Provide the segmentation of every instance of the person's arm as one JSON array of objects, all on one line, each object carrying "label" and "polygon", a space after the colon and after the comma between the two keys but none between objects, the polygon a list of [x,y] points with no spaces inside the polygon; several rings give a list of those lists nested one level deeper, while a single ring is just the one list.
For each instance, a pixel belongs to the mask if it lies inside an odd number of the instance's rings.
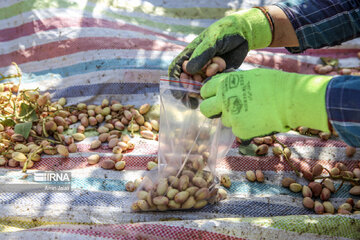
[{"label": "person's arm", "polygon": [[356,76],[335,76],[329,83],[327,87],[326,98],[326,107],[327,111],[328,119],[332,126],[337,132],[342,140],[351,146],[356,147],[360,147],[360,77]]},{"label": "person's arm", "polygon": [[[292,53],[300,53],[310,48],[315,49],[337,45],[360,36],[360,0],[287,0],[287,1],[276,3],[273,7],[279,7],[289,20],[297,37],[299,43],[299,47],[289,46],[289,44],[282,44],[280,39],[269,46],[284,46]],[[286,35],[281,34],[282,28],[286,29],[287,27],[280,22],[279,23],[278,28],[275,23],[275,36],[277,30],[281,31],[278,35],[279,38],[283,38],[283,36],[292,36],[293,32]],[[276,9],[272,8],[269,12],[274,11],[274,15],[277,16]],[[274,16],[275,20],[278,18]]]},{"label": "person's arm", "polygon": [[289,19],[282,9],[276,6],[269,6],[264,8],[268,10],[268,11],[273,20],[274,26],[273,36],[273,40],[269,47],[297,47],[300,45],[293,27]]}]

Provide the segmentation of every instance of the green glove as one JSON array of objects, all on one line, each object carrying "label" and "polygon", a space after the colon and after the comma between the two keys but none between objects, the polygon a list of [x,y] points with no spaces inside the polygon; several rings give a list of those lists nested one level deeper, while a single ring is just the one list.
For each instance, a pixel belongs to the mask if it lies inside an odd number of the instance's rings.
[{"label": "green glove", "polygon": [[272,36],[270,25],[265,15],[258,8],[254,8],[242,11],[232,14],[221,19],[214,23],[206,29],[196,38],[174,59],[169,68],[169,76],[172,77],[179,78],[180,74],[182,71],[182,63],[186,60],[190,60],[187,66],[187,71],[192,74],[199,72],[204,65],[214,56],[221,56],[226,62],[227,68],[237,68],[241,65],[249,50],[253,49],[264,48],[270,45]]},{"label": "green glove", "polygon": [[206,117],[215,117],[220,115],[224,126],[231,127],[234,134],[242,139],[247,140],[257,136],[261,136],[268,135],[274,132],[285,132],[291,129],[300,126],[305,126],[327,132],[329,132],[325,101],[326,87],[332,76],[310,75],[298,74],[266,69],[254,69],[252,70],[218,74],[209,79],[201,89],[201,96],[205,99],[200,105],[200,110]]}]

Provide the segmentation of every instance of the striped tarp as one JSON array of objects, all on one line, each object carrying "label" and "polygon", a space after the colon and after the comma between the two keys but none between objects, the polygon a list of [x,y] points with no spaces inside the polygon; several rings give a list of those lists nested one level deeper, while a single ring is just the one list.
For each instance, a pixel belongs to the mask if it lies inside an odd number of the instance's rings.
[{"label": "striped tarp", "polygon": [[[285,176],[295,176],[288,164],[270,153],[264,157],[240,156],[235,142],[226,158],[218,160],[217,168],[219,173],[229,173],[233,183],[229,191],[229,199],[216,205],[197,210],[154,213],[132,213],[129,208],[133,195],[125,191],[125,182],[134,180],[146,173],[146,163],[157,156],[157,142],[136,138],[136,149],[124,155],[127,165],[125,171],[105,171],[97,165],[89,167],[85,158],[94,152],[100,153],[102,160],[109,158],[111,154],[106,144],[96,151],[89,150],[90,138],[78,144],[79,152],[72,154],[66,159],[59,156],[45,156],[29,173],[47,170],[67,171],[72,173],[72,192],[28,193],[0,193],[0,239],[178,239],[305,239],[360,238],[360,216],[333,215],[317,216],[302,206],[302,196],[280,186],[281,179]],[[157,104],[159,100],[159,80],[161,75],[166,75],[168,66],[173,58],[202,30],[217,19],[239,9],[271,3],[276,1],[224,0],[177,1],[153,0],[142,1],[111,0],[0,0],[0,73],[5,75],[15,72],[10,62],[16,62],[23,71],[23,88],[36,88],[51,92],[54,100],[65,96],[70,104],[81,102],[99,104],[103,98],[116,99],[125,104],[131,103],[138,106],[144,103]],[[260,67],[281,69],[292,72],[311,73],[320,56],[340,58],[340,66],[359,66],[360,62],[356,55],[360,45],[357,39],[338,47],[318,50],[309,50],[300,55],[291,55],[281,48],[263,49],[250,52],[241,69]],[[292,133],[278,134],[279,138],[292,149],[295,165],[301,169],[308,169],[318,163],[330,168],[338,161],[344,162],[351,170],[358,164],[360,157],[358,153],[350,159],[345,156],[345,144],[337,138],[325,141]],[[18,182],[27,183],[32,181],[31,174],[26,180],[18,180],[22,175],[19,169],[0,168],[0,183]],[[245,180],[245,170],[263,169],[266,177],[265,184],[251,183]],[[350,185],[346,184],[341,190],[332,196],[331,200],[337,207],[349,197],[358,198],[349,195]],[[305,180],[299,179],[300,183],[306,184]]]}]

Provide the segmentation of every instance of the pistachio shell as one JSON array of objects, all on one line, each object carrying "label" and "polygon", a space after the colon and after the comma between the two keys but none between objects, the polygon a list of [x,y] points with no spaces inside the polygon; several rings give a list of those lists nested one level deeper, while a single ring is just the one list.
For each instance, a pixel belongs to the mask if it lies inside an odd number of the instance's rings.
[{"label": "pistachio shell", "polygon": [[355,186],[351,188],[349,192],[350,194],[358,196],[360,195],[360,186]]},{"label": "pistachio shell", "polygon": [[325,213],[329,213],[334,214],[335,211],[334,207],[330,201],[324,201],[323,204]]},{"label": "pistachio shell", "polygon": [[124,161],[119,161],[115,163],[115,169],[118,170],[123,170],[125,168],[126,162]]},{"label": "pistachio shell", "polygon": [[135,185],[133,181],[128,181],[125,185],[126,190],[129,192],[134,192],[136,189]]},{"label": "pistachio shell", "polygon": [[335,187],[333,181],[331,179],[325,178],[327,179],[324,179],[323,183],[322,183],[324,187],[325,187],[331,191],[331,192],[335,192]]},{"label": "pistachio shell", "polygon": [[313,176],[315,177],[321,175],[321,174],[323,170],[323,166],[321,164],[317,164],[313,167],[312,172]]},{"label": "pistachio shell", "polygon": [[254,171],[249,170],[249,171],[246,172],[246,179],[247,179],[252,182],[254,182],[256,180],[256,176],[254,172]]},{"label": "pistachio shell", "polygon": [[286,178],[283,178],[282,182],[282,186],[285,187],[289,187],[291,183],[294,183],[297,182],[293,179],[289,177],[284,177]]},{"label": "pistachio shell", "polygon": [[336,176],[340,174],[340,169],[339,169],[336,167],[335,167],[331,169],[330,172],[332,176]]},{"label": "pistachio shell", "polygon": [[119,153],[118,154],[114,154],[109,158],[115,162],[121,161],[123,157],[123,154]]},{"label": "pistachio shell", "polygon": [[152,200],[155,205],[167,205],[169,201],[169,199],[167,197],[163,196],[156,196],[158,197],[154,197]]},{"label": "pistachio shell", "polygon": [[229,176],[227,175],[222,175],[221,178],[221,185],[227,188],[230,188],[231,184],[231,181]]},{"label": "pistachio shell", "polygon": [[265,155],[268,151],[268,147],[269,149],[268,145],[264,144],[261,144],[263,145],[258,146],[256,150],[255,151],[256,155]]},{"label": "pistachio shell", "polygon": [[314,208],[315,213],[319,214],[323,214],[324,212],[324,207],[322,203],[318,201],[315,201]]},{"label": "pistachio shell", "polygon": [[189,209],[193,207],[196,203],[196,202],[193,196],[191,196],[182,204],[181,208],[184,209]]},{"label": "pistachio shell", "polygon": [[303,170],[302,173],[304,178],[309,181],[313,181],[314,177],[312,172],[305,170]]},{"label": "pistachio shell", "polygon": [[178,178],[174,176],[169,176],[169,180],[170,186],[174,188],[178,188],[179,186],[179,178]]},{"label": "pistachio shell", "polygon": [[154,133],[148,130],[144,130],[146,131],[140,131],[140,135],[144,138],[152,140],[154,139]]},{"label": "pistachio shell", "polygon": [[309,186],[312,191],[314,197],[316,197],[320,196],[322,189],[322,187],[320,183],[316,182],[310,182],[308,186]]},{"label": "pistachio shell", "polygon": [[65,157],[68,157],[69,156],[69,152],[66,146],[62,145],[57,145],[56,150],[57,148],[57,152],[61,155]]},{"label": "pistachio shell", "polygon": [[101,162],[101,167],[105,169],[110,169],[114,168],[115,164],[115,162],[109,159],[107,159]]},{"label": "pistachio shell", "polygon": [[185,191],[187,188],[189,184],[189,180],[190,181],[188,176],[186,175],[182,175],[179,179],[179,190],[181,191]]},{"label": "pistachio shell", "polygon": [[168,188],[168,184],[167,180],[161,180],[158,184],[156,191],[158,195],[164,195],[166,192]]},{"label": "pistachio shell", "polygon": [[158,164],[152,161],[149,161],[147,164],[147,168],[148,170],[152,170],[153,168],[157,167]]},{"label": "pistachio shell", "polygon": [[312,193],[311,189],[307,186],[303,186],[302,191],[303,198],[304,197],[310,197],[311,198],[312,197]]},{"label": "pistachio shell", "polygon": [[198,201],[203,200],[208,198],[210,194],[209,189],[207,188],[202,188],[200,189],[196,192],[194,196],[197,202]]},{"label": "pistachio shell", "polygon": [[71,143],[70,145],[69,143],[68,149],[69,153],[75,153],[77,150],[77,145],[75,143]]},{"label": "pistachio shell", "polygon": [[100,147],[101,145],[101,141],[99,140],[95,140],[93,141],[92,141],[90,145],[90,149],[96,149]]},{"label": "pistachio shell", "polygon": [[193,207],[196,209],[199,209],[205,207],[208,203],[208,201],[206,200],[200,200],[198,201],[197,201]]},{"label": "pistachio shell", "polygon": [[137,191],[137,195],[138,199],[143,200],[147,200],[148,192],[142,190],[138,192]]},{"label": "pistachio shell", "polygon": [[352,206],[348,203],[344,203],[340,205],[339,208],[339,209],[343,209],[348,211],[351,212],[352,208]]},{"label": "pistachio shell", "polygon": [[166,196],[171,200],[174,199],[175,195],[180,191],[174,188],[170,188],[168,191]]},{"label": "pistachio shell", "polygon": [[27,157],[25,156],[26,155],[20,152],[13,152],[12,155],[12,159],[19,162],[25,162],[27,159]]},{"label": "pistachio shell", "polygon": [[304,207],[311,209],[315,208],[314,207],[314,202],[310,197],[306,197],[303,199],[303,203]]},{"label": "pistachio shell", "polygon": [[351,157],[356,153],[356,148],[349,146],[347,146],[345,152],[346,152],[346,156]]},{"label": "pistachio shell", "polygon": [[185,191],[180,191],[182,192],[178,192],[175,196],[174,199],[176,203],[180,203],[181,204],[185,202],[189,197],[190,196],[189,192]]},{"label": "pistachio shell", "polygon": [[202,188],[207,187],[207,183],[203,178],[199,177],[195,177],[192,179],[192,183],[196,186],[200,188]]},{"label": "pistachio shell", "polygon": [[192,187],[189,187],[186,189],[187,193],[188,191],[191,196],[193,196],[199,189],[199,188],[195,186],[190,186]]},{"label": "pistachio shell", "polygon": [[168,204],[168,206],[172,209],[180,209],[181,208],[181,204],[180,203],[176,203],[174,200],[170,200]]},{"label": "pistachio shell", "polygon": [[255,171],[256,179],[258,182],[264,182],[264,175],[262,171],[261,170],[257,170]]},{"label": "pistachio shell", "polygon": [[71,136],[73,137],[75,141],[83,141],[86,137],[84,134],[80,133],[76,133]]},{"label": "pistachio shell", "polygon": [[325,188],[323,188],[321,194],[320,193],[320,198],[322,201],[326,201],[329,200],[329,199],[331,195],[331,193],[329,189]]},{"label": "pistachio shell", "polygon": [[30,150],[29,147],[23,144],[17,143],[14,147],[14,151],[23,153],[27,153],[31,151]]},{"label": "pistachio shell", "polygon": [[292,192],[300,192],[302,189],[302,185],[301,185],[297,183],[291,183],[289,187]]},{"label": "pistachio shell", "polygon": [[99,162],[100,158],[101,157],[97,154],[94,154],[90,156],[87,158],[89,164],[94,165],[92,164],[97,164]]}]

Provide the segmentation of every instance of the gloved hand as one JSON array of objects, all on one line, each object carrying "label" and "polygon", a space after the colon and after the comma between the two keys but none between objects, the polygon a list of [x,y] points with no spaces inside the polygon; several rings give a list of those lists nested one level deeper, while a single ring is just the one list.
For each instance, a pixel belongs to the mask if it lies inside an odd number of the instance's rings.
[{"label": "gloved hand", "polygon": [[207,117],[215,117],[220,115],[224,126],[231,127],[234,134],[245,141],[254,137],[268,135],[275,132],[285,132],[291,129],[300,126],[305,126],[327,132],[329,132],[325,101],[326,87],[332,76],[310,75],[283,72],[278,70],[260,69],[254,69],[252,70],[218,74],[209,79],[201,89],[201,96],[205,99],[200,105],[200,111]]},{"label": "gloved hand", "polygon": [[169,68],[169,77],[179,78],[182,71],[182,63],[186,60],[190,60],[186,68],[187,72],[194,74],[200,71],[203,66],[214,56],[221,56],[226,62],[227,68],[237,68],[241,65],[249,50],[254,49],[263,48],[269,46],[271,42],[272,36],[270,25],[265,15],[258,8],[254,8],[245,10],[232,14],[221,19],[214,23],[206,29],[196,38],[174,59]]}]

